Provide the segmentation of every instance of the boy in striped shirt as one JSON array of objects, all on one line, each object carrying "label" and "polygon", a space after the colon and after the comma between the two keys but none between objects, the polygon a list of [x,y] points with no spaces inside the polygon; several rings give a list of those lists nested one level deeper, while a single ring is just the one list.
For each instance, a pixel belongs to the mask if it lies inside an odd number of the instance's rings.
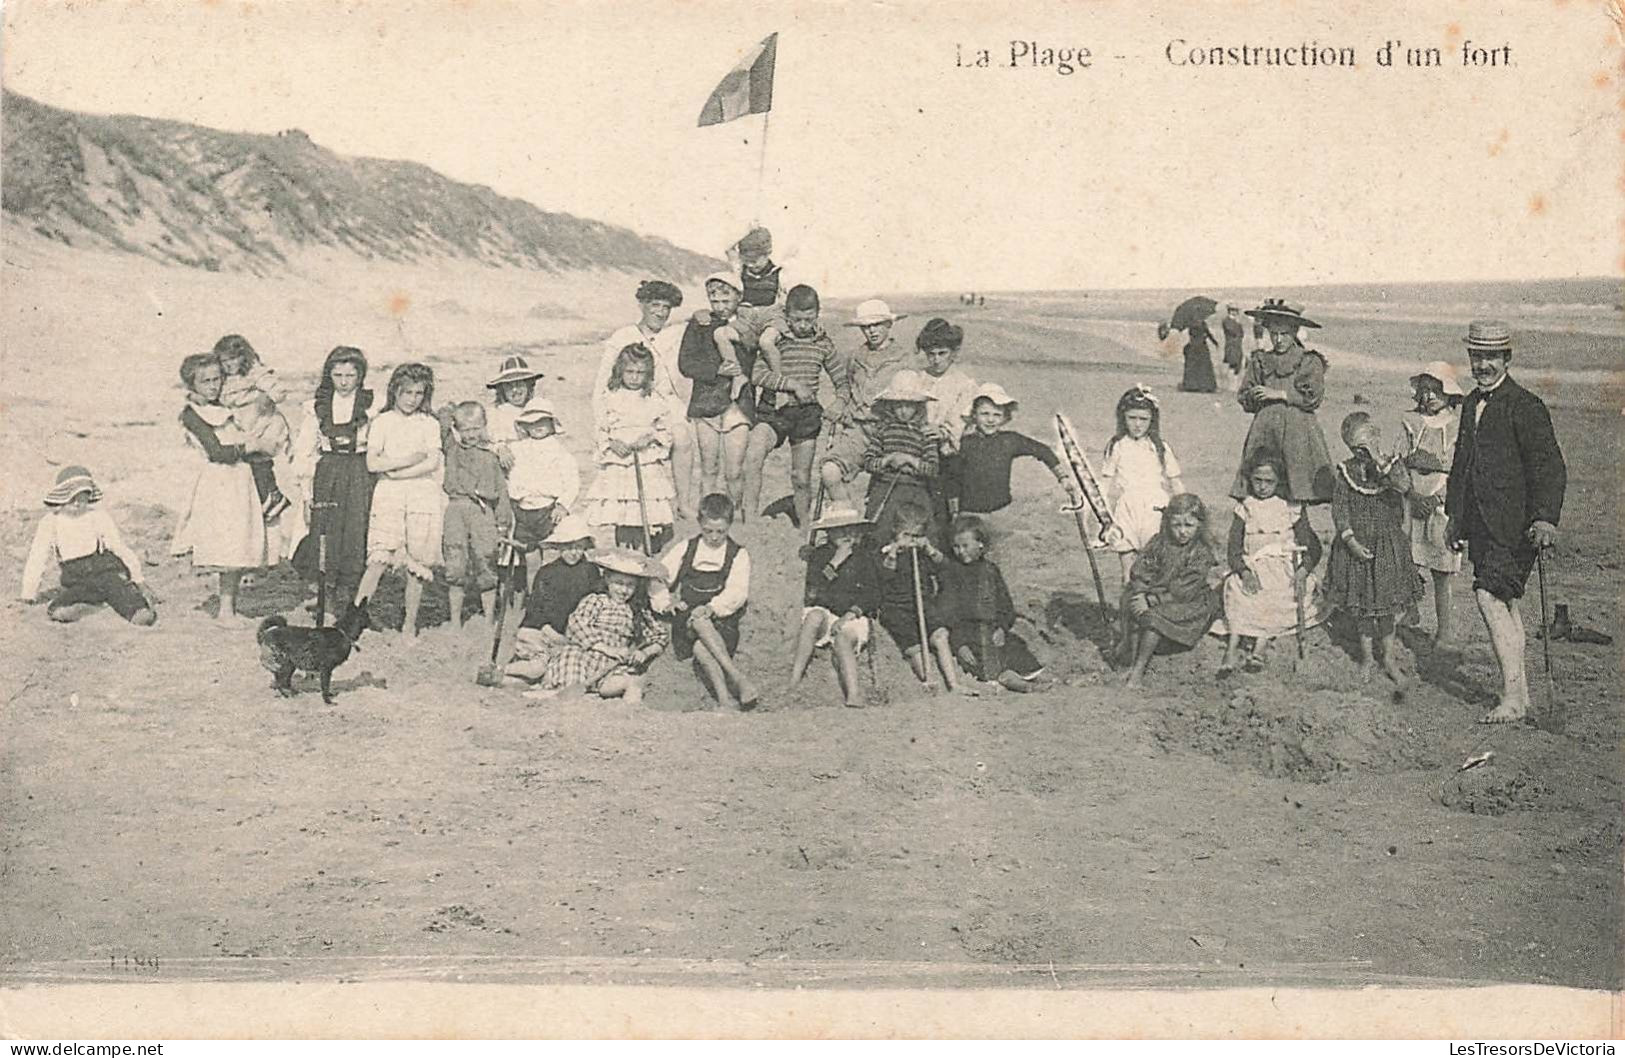
[{"label": "boy in striped shirt", "polygon": [[820,303],[817,292],[808,285],[796,285],[786,295],[783,326],[776,320],[763,330],[759,342],[762,356],[757,359],[752,378],[759,390],[757,405],[758,421],[773,428],[775,448],[789,441],[791,452],[791,485],[798,524],[806,525],[812,502],[812,469],[825,412],[819,398],[820,374],[829,376],[839,408],[850,404],[850,379],[844,359],[819,321]]},{"label": "boy in striped shirt", "polygon": [[915,502],[930,515],[926,534],[934,537],[946,526],[946,505],[938,481],[940,468],[938,442],[926,427],[927,407],[935,398],[910,385],[902,376],[873,400],[875,420],[868,432],[868,441],[862,465],[870,474],[865,516],[875,523],[875,538],[885,540],[891,537],[899,506]]}]

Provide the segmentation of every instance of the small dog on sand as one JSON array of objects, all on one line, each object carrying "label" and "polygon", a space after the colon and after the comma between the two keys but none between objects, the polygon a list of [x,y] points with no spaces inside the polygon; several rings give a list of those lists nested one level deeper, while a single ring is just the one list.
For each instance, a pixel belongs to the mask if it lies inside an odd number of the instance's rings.
[{"label": "small dog on sand", "polygon": [[331,704],[333,700],[330,684],[332,672],[346,661],[363,631],[371,626],[367,603],[365,599],[352,607],[331,627],[291,627],[285,618],[276,615],[265,618],[259,625],[256,637],[260,648],[262,666],[274,674],[273,688],[283,697],[292,697],[296,692],[292,685],[293,674],[297,671],[318,675],[324,702]]}]

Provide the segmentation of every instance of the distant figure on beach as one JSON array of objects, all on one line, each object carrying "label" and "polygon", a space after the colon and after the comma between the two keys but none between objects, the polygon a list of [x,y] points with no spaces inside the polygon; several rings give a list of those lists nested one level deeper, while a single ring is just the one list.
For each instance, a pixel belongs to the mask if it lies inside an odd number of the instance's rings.
[{"label": "distant figure on beach", "polygon": [[[1254,416],[1243,447],[1241,467],[1251,466],[1262,449],[1279,454],[1285,462],[1286,478],[1280,490],[1294,504],[1323,504],[1331,500],[1334,471],[1325,439],[1315,414],[1323,400],[1326,363],[1320,352],[1303,348],[1297,336],[1300,327],[1317,328],[1321,325],[1303,316],[1301,307],[1276,299],[1267,299],[1261,307],[1246,312],[1267,327],[1273,348],[1255,353],[1249,358],[1237,399],[1243,409]],[[1239,469],[1229,495],[1241,501],[1249,495],[1245,472]]]},{"label": "distant figure on beach", "polygon": [[1210,344],[1214,340],[1204,321],[1192,321],[1187,333],[1187,342],[1183,351],[1184,359],[1184,370],[1179,389],[1188,392],[1212,393],[1217,391],[1217,382],[1213,367]]},{"label": "distant figure on beach", "polygon": [[1239,317],[1239,310],[1235,304],[1228,304],[1226,315],[1221,324],[1224,338],[1223,349],[1223,362],[1230,376],[1227,380],[1228,388],[1233,391],[1238,388],[1244,365],[1244,356],[1243,347],[1244,329]]},{"label": "distant figure on beach", "polygon": [[1482,719],[1487,723],[1512,723],[1527,717],[1530,702],[1524,660],[1525,630],[1519,602],[1540,550],[1554,545],[1566,490],[1566,465],[1545,404],[1507,375],[1513,348],[1509,326],[1501,321],[1472,321],[1465,341],[1476,388],[1465,399],[1446,495],[1447,538],[1458,549],[1464,546],[1474,569],[1474,591],[1503,680],[1498,705]]}]

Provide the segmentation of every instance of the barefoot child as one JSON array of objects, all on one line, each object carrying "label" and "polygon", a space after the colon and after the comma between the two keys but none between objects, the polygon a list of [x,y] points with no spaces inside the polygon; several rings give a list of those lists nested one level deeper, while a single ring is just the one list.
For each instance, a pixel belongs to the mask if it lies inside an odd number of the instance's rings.
[{"label": "barefoot child", "polygon": [[188,389],[187,404],[180,417],[188,449],[202,459],[175,530],[170,552],[176,555],[191,553],[194,567],[219,571],[219,621],[228,625],[237,622],[236,599],[244,571],[266,565],[267,539],[262,506],[246,456],[258,442],[246,437],[219,399],[224,380],[218,356],[212,353],[188,355],[181,364],[180,375]]},{"label": "barefoot child", "polygon": [[1357,621],[1360,677],[1369,678],[1374,638],[1380,647],[1383,672],[1399,687],[1404,683],[1394,650],[1395,618],[1422,597],[1423,589],[1413,562],[1404,523],[1405,496],[1411,486],[1409,474],[1400,458],[1382,454],[1380,432],[1367,412],[1354,412],[1344,418],[1340,433],[1352,456],[1338,465],[1332,493],[1332,513],[1336,535],[1328,568],[1328,587],[1332,604]]},{"label": "barefoot child", "polygon": [[485,409],[476,401],[465,401],[445,409],[440,416],[445,467],[442,488],[447,497],[442,529],[442,551],[450,614],[454,627],[462,627],[466,586],[472,583],[481,597],[487,619],[494,622],[497,584],[496,561],[499,539],[512,531],[514,517],[502,468],[487,431]]},{"label": "barefoot child", "polygon": [[1405,418],[1405,465],[1410,470],[1411,486],[1407,496],[1409,532],[1413,561],[1431,573],[1436,613],[1435,645],[1448,645],[1454,638],[1451,584],[1461,568],[1461,554],[1450,546],[1446,538],[1447,519],[1444,506],[1458,434],[1460,407],[1465,397],[1452,366],[1443,361],[1430,363],[1423,372],[1410,378],[1415,398],[1415,415]]},{"label": "barefoot child", "polygon": [[1047,445],[1007,428],[1017,409],[1017,403],[996,383],[985,383],[977,390],[968,417],[969,428],[960,441],[960,453],[954,480],[948,485],[950,513],[992,513],[1005,509],[1012,501],[1010,482],[1012,465],[1017,458],[1027,457],[1037,459],[1051,472],[1066,491],[1072,503],[1077,505],[1076,487],[1054,451]]},{"label": "barefoot child", "polygon": [[24,568],[20,597],[26,603],[36,602],[47,564],[54,558],[58,563],[61,587],[47,608],[47,616],[54,621],[71,624],[106,604],[132,625],[149,626],[156,622],[155,596],[143,583],[140,560],[124,542],[113,519],[97,505],[103,496],[86,467],[70,466],[63,469],[43,500],[48,513],[39,522]]},{"label": "barefoot child", "polygon": [[953,522],[951,544],[955,561],[944,565],[940,571],[941,589],[937,601],[938,614],[948,628],[950,643],[955,655],[973,678],[996,683],[1010,690],[1024,693],[1039,688],[1043,667],[1020,636],[1014,632],[1015,606],[999,567],[986,555],[991,539],[984,521],[973,515],[962,515]]},{"label": "barefoot child", "polygon": [[[892,539],[879,550],[881,601],[877,619],[903,653],[920,682],[927,683],[930,677],[926,652],[929,648],[950,692],[958,690],[958,675],[952,652],[949,632],[938,616],[935,602],[937,591],[936,571],[945,563],[945,555],[929,540],[929,510],[911,499],[896,506]],[[922,608],[928,642],[922,643],[920,629]]]},{"label": "barefoot child", "polygon": [[1305,625],[1319,621],[1318,602],[1310,615],[1309,601],[1319,595],[1314,573],[1322,554],[1322,543],[1309,526],[1300,506],[1288,503],[1277,491],[1286,474],[1282,458],[1265,450],[1255,454],[1247,473],[1251,495],[1236,506],[1228,536],[1226,557],[1229,573],[1223,585],[1224,615],[1228,639],[1219,675],[1224,678],[1236,669],[1241,639],[1249,636],[1253,641],[1242,667],[1251,672],[1261,671],[1270,642],[1277,636],[1296,633],[1298,621],[1297,569],[1304,570]]},{"label": "barefoot child", "polygon": [[870,474],[865,516],[875,523],[877,539],[889,540],[894,537],[896,513],[905,504],[914,504],[925,512],[926,523],[922,531],[933,536],[943,528],[940,517],[934,517],[942,503],[938,483],[940,453],[938,443],[926,427],[927,406],[935,399],[913,386],[899,373],[897,380],[873,400],[875,420],[870,429],[862,464]]},{"label": "barefoot child", "polygon": [[761,353],[754,368],[754,380],[758,387],[757,408],[759,420],[773,430],[775,447],[788,441],[790,447],[792,497],[798,525],[807,525],[813,501],[813,465],[826,411],[819,392],[820,375],[828,375],[831,385],[827,401],[831,407],[847,407],[851,402],[849,371],[831,339],[819,322],[820,302],[815,288],[798,284],[786,294],[783,329],[778,322],[769,323],[760,336]]},{"label": "barefoot child", "polygon": [[604,589],[585,596],[570,615],[565,643],[549,662],[542,678],[542,690],[527,693],[527,697],[545,700],[567,689],[577,689],[606,698],[622,697],[632,705],[642,701],[642,672],[664,649],[671,636],[666,622],[655,616],[648,601],[649,582],[664,579],[665,568],[635,549],[615,548],[591,552],[590,561],[603,571]]},{"label": "barefoot child", "polygon": [[572,514],[564,517],[542,544],[544,556],[548,550],[556,551],[556,557],[542,566],[530,586],[519,628],[516,634],[513,660],[506,666],[505,675],[533,683],[543,678],[548,663],[564,644],[570,616],[584,597],[605,588],[600,567],[584,559],[595,545],[585,518]]},{"label": "barefoot child", "polygon": [[817,648],[830,646],[832,662],[846,707],[861,708],[865,704],[858,678],[858,656],[870,638],[870,616],[881,608],[880,575],[873,552],[863,545],[865,532],[872,524],[853,508],[831,506],[812,528],[826,533],[826,542],[809,552],[803,610],[788,682],[791,691],[798,687]]},{"label": "barefoot child", "polygon": [[[618,355],[597,429],[599,471],[588,492],[589,517],[594,524],[613,526],[616,545],[659,553],[672,536],[674,488],[669,461],[672,438],[669,403],[653,394],[654,356],[647,346],[636,343],[624,347]],[[647,525],[649,540],[643,537]]]},{"label": "barefoot child", "polygon": [[264,365],[250,343],[240,335],[232,334],[221,338],[212,350],[219,359],[224,378],[220,402],[230,410],[237,425],[247,437],[255,440],[255,450],[244,456],[254,476],[266,522],[275,522],[290,505],[276,482],[274,456],[290,452],[290,427],[277,405],[287,399],[287,393],[272,370]]},{"label": "barefoot child", "polygon": [[[732,659],[738,647],[741,620],[747,604],[751,562],[747,551],[729,536],[735,510],[731,499],[721,492],[703,496],[698,507],[699,532],[683,546],[670,549],[662,560],[671,589],[673,618],[672,636],[674,655],[678,660],[695,659],[704,682],[720,706],[748,711],[759,704],[759,695],[751,680]],[[730,683],[738,695],[737,701],[729,691]]]},{"label": "barefoot child", "polygon": [[1134,565],[1123,596],[1124,646],[1133,650],[1133,658],[1125,686],[1138,687],[1153,654],[1166,643],[1188,648],[1199,642],[1220,612],[1221,602],[1216,586],[1217,560],[1207,536],[1208,513],[1199,496],[1183,492],[1171,498],[1163,511],[1161,529],[1145,546]]},{"label": "barefoot child", "polygon": [[1115,497],[1112,514],[1114,524],[1122,530],[1122,537],[1113,547],[1120,555],[1123,583],[1127,585],[1137,553],[1160,531],[1161,512],[1172,496],[1182,492],[1181,468],[1170,446],[1162,439],[1159,402],[1149,387],[1137,384],[1122,395],[1116,405],[1117,432],[1105,448],[1105,460],[1100,473],[1103,484]]},{"label": "barefoot child", "polygon": [[576,503],[580,489],[579,465],[559,436],[564,432],[549,401],[538,396],[520,413],[514,425],[519,438],[509,444],[511,463],[507,476],[507,490],[514,512],[514,537],[518,542],[521,561],[528,563],[528,555],[537,548]]},{"label": "barefoot child", "polygon": [[406,573],[403,631],[408,637],[417,635],[417,618],[424,584],[433,577],[433,566],[442,561],[442,528],[444,501],[441,480],[444,459],[438,419],[432,414],[433,372],[427,365],[411,363],[397,367],[390,377],[384,411],[371,423],[366,460],[368,469],[379,476],[373,496],[368,529],[368,565],[356,592],[355,606],[371,596],[386,569],[397,568]]}]

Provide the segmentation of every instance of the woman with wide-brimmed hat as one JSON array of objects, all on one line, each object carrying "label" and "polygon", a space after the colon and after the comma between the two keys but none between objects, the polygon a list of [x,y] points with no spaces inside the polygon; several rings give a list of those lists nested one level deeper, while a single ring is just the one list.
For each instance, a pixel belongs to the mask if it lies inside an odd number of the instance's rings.
[{"label": "woman with wide-brimmed hat", "polygon": [[[1298,504],[1321,504],[1331,502],[1334,468],[1316,413],[1323,400],[1326,362],[1321,353],[1304,347],[1299,340],[1300,328],[1320,328],[1319,324],[1305,317],[1301,307],[1278,299],[1267,299],[1261,306],[1246,313],[1262,322],[1270,334],[1271,349],[1253,353],[1248,361],[1237,397],[1241,407],[1254,416],[1244,444],[1240,466],[1251,466],[1260,450],[1279,454],[1286,468],[1286,480],[1281,484],[1285,497]],[[1231,492],[1233,499],[1246,499],[1248,492],[1244,472],[1238,469]]]}]

